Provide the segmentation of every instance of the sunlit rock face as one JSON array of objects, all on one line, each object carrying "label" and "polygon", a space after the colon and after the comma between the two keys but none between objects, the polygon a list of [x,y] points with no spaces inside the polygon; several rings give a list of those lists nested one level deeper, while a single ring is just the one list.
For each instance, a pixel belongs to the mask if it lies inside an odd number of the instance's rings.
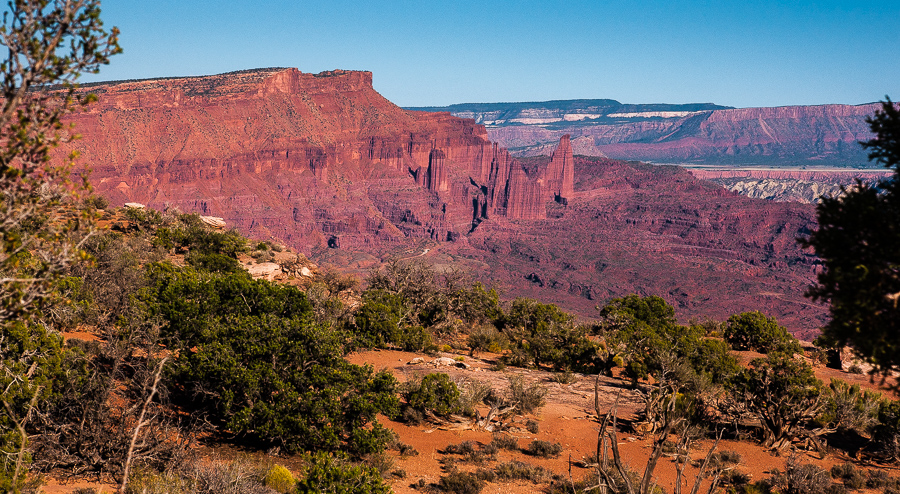
[{"label": "sunlit rock face", "polygon": [[474,118],[486,124],[489,136],[517,156],[548,155],[562,135],[570,134],[574,154],[610,157],[620,159],[676,163],[867,166],[867,154],[857,143],[872,137],[866,118],[879,108],[879,104],[797,106],[735,109],[708,104],[664,105],[627,105],[611,100],[570,100],[538,103],[463,104],[446,107],[456,115]]},{"label": "sunlit rock face", "polygon": [[484,126],[443,113],[411,112],[395,106],[372,89],[372,73],[349,71],[304,74],[295,69],[261,69],[214,76],[133,81],[89,85],[88,89],[98,94],[101,102],[73,119],[84,138],[76,145],[91,168],[93,185],[116,204],[132,201],[159,208],[168,206],[220,216],[252,234],[277,236],[304,248],[324,244],[339,236],[342,247],[359,247],[416,237],[444,241],[467,234],[477,222],[489,216],[532,219],[545,217],[545,198],[563,200],[572,191],[571,149],[562,149],[560,163],[537,176],[527,176],[521,166],[502,149],[488,141]]},{"label": "sunlit rock face", "polygon": [[542,158],[517,159],[489,138],[484,126],[448,113],[409,111],[395,106],[372,89],[372,73],[340,71],[306,75],[295,69],[262,69],[215,76],[120,82],[90,85],[101,101],[73,119],[84,138],[76,142],[96,190],[117,205],[134,201],[156,208],[173,207],[220,218],[256,239],[274,237],[323,261],[358,268],[359,273],[389,257],[418,258],[446,266],[460,266],[512,296],[525,295],[556,303],[587,317],[595,315],[594,307],[610,298],[634,293],[661,295],[675,306],[681,318],[723,317],[738,311],[760,309],[778,317],[794,331],[810,333],[823,322],[825,311],[804,299],[802,292],[815,276],[815,257],[797,247],[795,238],[814,228],[814,211],[808,206],[754,200],[734,194],[676,168],[577,157],[577,138],[561,134]]}]

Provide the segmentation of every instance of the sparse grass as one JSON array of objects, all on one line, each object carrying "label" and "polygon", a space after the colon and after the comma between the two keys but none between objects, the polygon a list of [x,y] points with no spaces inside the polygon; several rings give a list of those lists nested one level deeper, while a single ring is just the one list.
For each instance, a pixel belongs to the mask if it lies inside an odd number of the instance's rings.
[{"label": "sparse grass", "polygon": [[511,451],[516,451],[519,449],[518,440],[513,437],[500,434],[494,434],[491,444],[495,445],[499,449]]},{"label": "sparse grass", "polygon": [[784,471],[774,470],[771,478],[766,481],[771,490],[783,494],[838,494],[831,479],[829,472],[813,464],[800,464],[796,457],[790,457],[787,462]]},{"label": "sparse grass", "polygon": [[499,450],[498,446],[491,443],[484,445],[476,446],[476,443],[472,441],[465,441],[455,445],[449,445],[443,449],[443,453],[446,454],[460,455],[461,456],[458,460],[446,461],[444,465],[449,465],[458,461],[466,463],[478,464],[482,464],[487,461],[492,461],[496,459],[496,454]]},{"label": "sparse grass", "polygon": [[411,445],[402,442],[397,445],[396,449],[402,457],[418,456],[419,452]]},{"label": "sparse grass", "polygon": [[511,402],[517,404],[520,412],[524,414],[533,412],[542,407],[546,404],[546,398],[548,391],[546,387],[538,383],[527,384],[522,376],[512,376],[509,380],[509,397]]},{"label": "sparse grass", "polygon": [[577,377],[572,371],[566,370],[567,371],[554,373],[551,377],[551,381],[561,384],[566,385],[574,383],[577,381]]},{"label": "sparse grass", "polygon": [[475,407],[483,404],[486,399],[493,394],[493,389],[490,383],[476,380],[464,379],[455,381],[460,393],[457,402],[457,406],[463,415],[470,416],[475,416]]},{"label": "sparse grass", "polygon": [[886,494],[889,490],[896,492],[900,491],[900,478],[890,476],[887,471],[879,469],[872,469],[867,471],[866,476],[866,486],[871,489],[883,488]]},{"label": "sparse grass", "polygon": [[454,472],[440,478],[437,486],[440,491],[453,494],[479,494],[483,489],[485,485],[484,481],[480,479],[474,474],[462,472]]},{"label": "sparse grass", "polygon": [[831,469],[831,476],[836,479],[840,480],[847,489],[859,490],[866,487],[866,478],[861,470],[851,463],[844,463],[842,464],[834,465]]},{"label": "sparse grass", "polygon": [[368,456],[365,460],[366,464],[378,471],[381,476],[385,477],[387,473],[393,470],[395,466],[395,461],[393,457],[384,452],[379,452]]},{"label": "sparse grass", "polygon": [[453,445],[453,444],[446,446],[443,451],[444,454],[452,454],[465,455],[473,453],[476,451],[476,447],[474,441],[467,440],[461,443]]},{"label": "sparse grass", "polygon": [[533,483],[538,484],[547,482],[552,478],[552,474],[546,469],[540,466],[534,465],[519,461],[510,461],[496,465],[495,471],[499,479],[504,480],[527,480]]},{"label": "sparse grass", "polygon": [[563,449],[560,443],[552,443],[540,440],[533,440],[527,447],[523,449],[523,452],[529,455],[544,458],[554,458],[559,456]]}]

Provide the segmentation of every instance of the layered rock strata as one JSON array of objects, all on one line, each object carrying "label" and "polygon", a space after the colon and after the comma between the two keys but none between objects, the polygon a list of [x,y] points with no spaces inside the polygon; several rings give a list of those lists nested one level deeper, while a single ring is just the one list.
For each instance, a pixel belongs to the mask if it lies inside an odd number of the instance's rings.
[{"label": "layered rock strata", "polygon": [[487,216],[527,219],[545,218],[547,199],[563,200],[572,194],[571,151],[561,146],[560,166],[531,177],[505,150],[488,141],[484,127],[446,114],[405,111],[389,102],[373,89],[371,72],[335,71],[307,75],[295,69],[263,69],[213,76],[115,82],[88,86],[101,100],[87,112],[73,118],[84,139],[77,143],[84,161],[91,166],[93,186],[115,204],[140,202],[156,208],[173,207],[220,217],[254,235],[273,235],[306,249],[319,245],[358,247],[395,242],[411,237],[445,241],[460,238]]},{"label": "layered rock strata", "polygon": [[486,124],[490,138],[508,148],[517,156],[548,155],[562,135],[570,134],[575,154],[669,163],[678,163],[867,166],[867,154],[856,142],[872,138],[866,119],[881,107],[877,104],[797,106],[734,109],[712,105],[626,105],[610,100],[570,100],[536,103],[470,104],[447,107],[454,115],[472,117]]},{"label": "layered rock strata", "polygon": [[405,111],[375,93],[369,72],[336,71],[312,75],[292,69],[263,69],[216,76],[107,83],[89,87],[100,95],[100,104],[73,118],[83,139],[75,143],[92,171],[91,181],[113,204],[140,203],[156,208],[172,207],[219,218],[254,238],[276,238],[320,261],[358,268],[360,274],[387,257],[420,258],[445,266],[462,266],[488,282],[507,287],[507,296],[530,295],[592,317],[593,307],[612,297],[633,293],[661,295],[675,305],[681,318],[724,317],[731,313],[761,308],[796,330],[809,331],[821,324],[824,310],[802,298],[804,287],[814,279],[815,257],[798,249],[795,239],[814,228],[812,207],[754,200],[733,194],[676,168],[573,157],[578,141],[562,134],[549,159],[513,158],[506,149],[489,141],[484,127],[446,113]]}]

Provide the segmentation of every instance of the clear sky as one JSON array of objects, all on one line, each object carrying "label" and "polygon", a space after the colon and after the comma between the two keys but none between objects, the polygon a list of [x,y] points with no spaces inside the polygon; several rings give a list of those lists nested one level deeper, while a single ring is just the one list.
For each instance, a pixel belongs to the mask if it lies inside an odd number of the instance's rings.
[{"label": "clear sky", "polygon": [[707,1],[575,0],[553,1],[519,0],[325,0],[104,0],[102,16],[106,25],[120,27],[123,52],[98,74],[81,79],[88,81],[213,74],[243,69],[278,66],[296,67],[305,72],[344,69],[373,71],[375,89],[400,106],[435,106],[471,102],[545,101],[554,99],[611,98],[626,103],[678,103],[707,102],[740,107],[835,103],[857,104],[876,101],[887,95],[900,100],[900,50],[900,1]]}]

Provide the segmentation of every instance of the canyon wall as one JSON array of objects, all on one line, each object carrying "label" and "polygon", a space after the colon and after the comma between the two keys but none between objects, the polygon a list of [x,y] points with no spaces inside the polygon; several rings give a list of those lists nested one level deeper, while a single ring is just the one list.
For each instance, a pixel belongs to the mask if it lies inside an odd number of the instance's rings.
[{"label": "canyon wall", "polygon": [[[515,158],[501,145],[491,142],[484,126],[446,113],[403,110],[374,91],[371,73],[338,71],[307,75],[295,69],[261,69],[214,76],[114,82],[87,86],[99,95],[99,103],[71,119],[84,138],[74,143],[91,172],[92,185],[116,206],[129,201],[222,217],[230,225],[255,238],[280,240],[320,261],[365,273],[388,258],[419,259],[443,268],[461,268],[504,292],[506,297],[530,296],[558,304],[585,317],[595,316],[594,306],[631,293],[663,295],[682,319],[724,316],[746,310],[765,310],[799,334],[812,333],[824,320],[824,308],[805,299],[802,293],[814,279],[818,260],[798,247],[795,239],[814,229],[814,213],[810,206],[748,199],[693,176],[683,169],[574,156],[583,137],[559,133],[543,158]],[[677,112],[707,112],[703,109],[655,108],[653,119],[685,118]],[[618,108],[616,118],[628,119],[641,108]]]},{"label": "canyon wall", "polygon": [[755,164],[782,165],[815,164],[834,166],[867,166],[867,156],[857,142],[873,137],[865,120],[879,108],[878,104],[798,106],[735,109],[706,104],[688,105],[623,105],[612,100],[572,100],[559,102],[456,105],[447,108],[456,115],[479,119],[486,124],[490,138],[508,148],[515,156],[548,155],[562,135],[570,134],[575,154],[669,163]]},{"label": "canyon wall", "polygon": [[507,151],[489,142],[484,127],[448,114],[406,111],[392,104],[372,89],[372,73],[345,71],[305,74],[295,69],[263,69],[212,76],[115,82],[89,85],[85,88],[99,95],[99,104],[72,119],[85,138],[77,143],[96,189],[115,203],[140,202],[156,208],[173,207],[221,217],[253,235],[280,237],[305,249],[323,245],[359,247],[402,241],[408,237],[447,241],[469,232],[478,221],[493,215],[517,219],[545,218],[547,198],[562,201],[572,192],[571,150],[562,147],[558,164],[536,176],[529,176]]}]

